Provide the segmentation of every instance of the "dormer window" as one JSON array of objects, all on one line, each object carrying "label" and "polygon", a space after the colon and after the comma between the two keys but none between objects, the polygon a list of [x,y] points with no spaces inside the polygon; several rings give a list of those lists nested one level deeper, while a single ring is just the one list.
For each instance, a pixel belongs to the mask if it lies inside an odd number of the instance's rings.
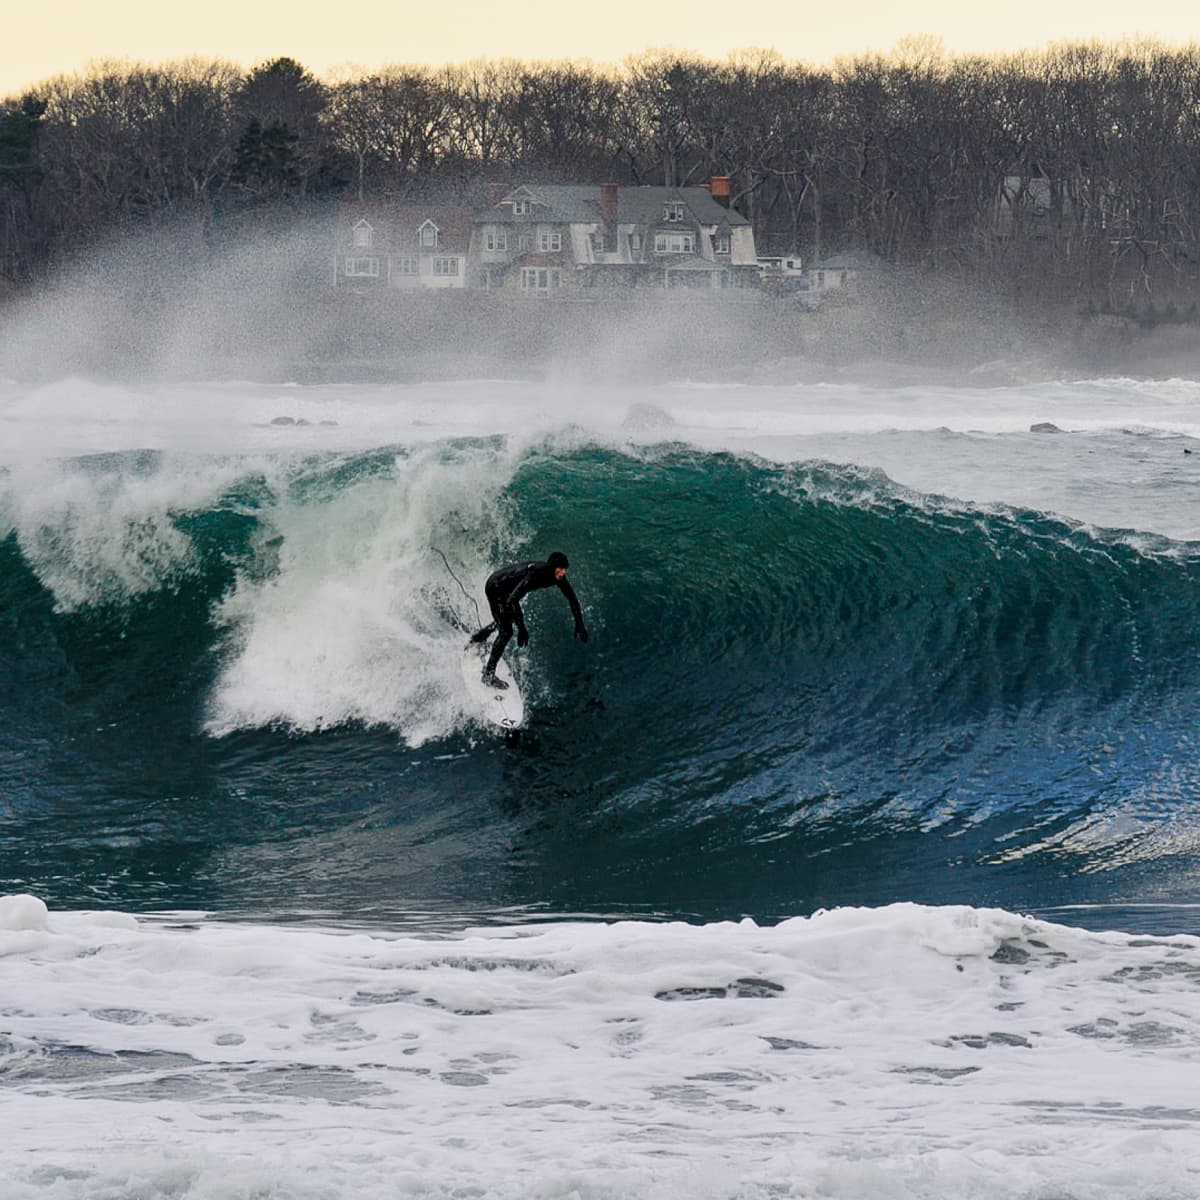
[{"label": "dormer window", "polygon": [[685,205],[680,201],[669,201],[664,204],[663,219],[667,222],[679,222],[684,220],[685,216]]},{"label": "dormer window", "polygon": [[353,244],[355,248],[367,248],[371,247],[373,230],[369,223],[363,218],[353,226],[352,231]]},{"label": "dormer window", "polygon": [[691,254],[695,252],[694,235],[689,233],[656,233],[655,238],[655,253],[662,254]]},{"label": "dormer window", "polygon": [[513,211],[514,215],[528,215],[532,210],[532,203],[527,199],[518,199],[513,201]]},{"label": "dormer window", "polygon": [[436,248],[439,244],[439,228],[431,221],[427,220],[418,228],[418,243],[423,248]]},{"label": "dormer window", "polygon": [[724,255],[730,253],[730,234],[724,231],[720,231],[715,235],[714,242],[714,249],[715,253]]}]

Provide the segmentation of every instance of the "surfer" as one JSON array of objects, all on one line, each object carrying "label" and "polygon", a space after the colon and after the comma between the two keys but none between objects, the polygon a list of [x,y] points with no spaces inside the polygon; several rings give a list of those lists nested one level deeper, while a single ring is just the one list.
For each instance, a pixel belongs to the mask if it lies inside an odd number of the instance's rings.
[{"label": "surfer", "polygon": [[565,553],[554,551],[544,562],[534,561],[501,567],[488,578],[485,585],[485,592],[494,620],[474,634],[470,641],[475,644],[484,644],[494,631],[497,635],[482,675],[483,682],[493,688],[506,689],[507,683],[496,676],[495,669],[516,627],[518,647],[529,643],[529,635],[519,602],[530,592],[556,586],[568,600],[574,620],[574,636],[584,643],[588,642],[588,633],[583,622],[580,604],[567,578],[569,562]]}]

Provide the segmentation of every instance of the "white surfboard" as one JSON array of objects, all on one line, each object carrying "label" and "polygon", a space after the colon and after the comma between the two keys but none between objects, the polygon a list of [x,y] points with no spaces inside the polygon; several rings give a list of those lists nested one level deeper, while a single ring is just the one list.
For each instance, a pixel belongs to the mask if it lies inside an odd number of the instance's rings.
[{"label": "white surfboard", "polygon": [[502,657],[496,668],[496,676],[508,684],[506,689],[492,688],[481,680],[487,656],[487,648],[468,643],[462,658],[463,679],[472,705],[485,720],[502,729],[513,730],[520,728],[524,719],[524,704],[512,672]]}]

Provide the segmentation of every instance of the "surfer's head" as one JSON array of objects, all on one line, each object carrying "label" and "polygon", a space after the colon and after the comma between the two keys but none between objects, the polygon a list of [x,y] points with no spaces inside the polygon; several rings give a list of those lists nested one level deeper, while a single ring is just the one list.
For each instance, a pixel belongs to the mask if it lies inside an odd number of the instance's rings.
[{"label": "surfer's head", "polygon": [[555,551],[550,553],[547,559],[547,563],[553,570],[556,579],[562,579],[566,574],[569,565],[569,561],[566,555],[560,551]]}]

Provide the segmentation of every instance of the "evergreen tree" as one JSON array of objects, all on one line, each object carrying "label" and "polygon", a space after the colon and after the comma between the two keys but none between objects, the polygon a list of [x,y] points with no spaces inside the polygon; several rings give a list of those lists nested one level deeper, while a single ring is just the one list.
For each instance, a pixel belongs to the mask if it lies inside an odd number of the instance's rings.
[{"label": "evergreen tree", "polygon": [[296,150],[298,135],[291,132],[284,122],[277,120],[264,128],[257,117],[253,117],[239,139],[232,174],[233,181],[248,193],[258,198],[280,199],[292,194],[302,184]]},{"label": "evergreen tree", "polygon": [[23,186],[39,174],[37,157],[37,136],[47,106],[45,101],[29,95],[0,111],[0,184]]},{"label": "evergreen tree", "polygon": [[15,103],[0,108],[0,278],[15,278],[28,273],[33,255],[29,250],[35,239],[33,191],[42,174],[38,154],[38,136],[47,105],[43,100],[27,95]]},{"label": "evergreen tree", "polygon": [[328,90],[300,64],[291,58],[279,58],[254,69],[245,77],[234,100],[235,118],[242,129],[237,146],[231,180],[245,193],[260,199],[296,198],[313,192],[322,173],[325,142],[322,115],[328,103]]}]

